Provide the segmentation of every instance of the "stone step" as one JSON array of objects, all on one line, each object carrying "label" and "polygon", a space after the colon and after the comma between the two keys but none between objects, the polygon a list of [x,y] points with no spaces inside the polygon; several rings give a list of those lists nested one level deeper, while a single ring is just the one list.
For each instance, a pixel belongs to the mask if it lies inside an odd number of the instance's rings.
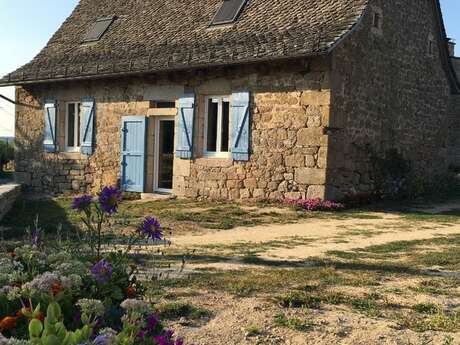
[{"label": "stone step", "polygon": [[178,197],[177,196],[173,194],[163,193],[141,193],[141,200],[149,201],[162,200],[170,200],[175,199]]}]

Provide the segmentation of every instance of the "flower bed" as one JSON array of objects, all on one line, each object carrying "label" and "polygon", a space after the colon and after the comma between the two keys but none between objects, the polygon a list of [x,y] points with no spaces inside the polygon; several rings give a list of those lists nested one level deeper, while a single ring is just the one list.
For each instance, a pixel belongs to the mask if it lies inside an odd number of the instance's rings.
[{"label": "flower bed", "polygon": [[318,199],[284,199],[284,203],[291,206],[299,207],[307,211],[322,211],[331,212],[340,211],[345,209],[345,205],[341,203],[337,203],[337,202]]},{"label": "flower bed", "polygon": [[182,345],[183,341],[174,337],[174,331],[165,328],[154,312],[153,305],[143,299],[144,287],[136,277],[138,270],[131,248],[142,240],[164,241],[160,223],[154,217],[147,217],[139,227],[128,238],[123,250],[109,250],[108,243],[104,243],[104,235],[110,228],[111,216],[117,212],[119,204],[122,200],[121,193],[114,188],[105,187],[97,198],[87,195],[76,198],[71,207],[80,214],[84,230],[79,236],[80,241],[44,243],[42,230],[38,226],[38,220],[29,234],[30,242],[7,253],[0,253],[0,345],[30,344],[39,345],[135,345]]}]

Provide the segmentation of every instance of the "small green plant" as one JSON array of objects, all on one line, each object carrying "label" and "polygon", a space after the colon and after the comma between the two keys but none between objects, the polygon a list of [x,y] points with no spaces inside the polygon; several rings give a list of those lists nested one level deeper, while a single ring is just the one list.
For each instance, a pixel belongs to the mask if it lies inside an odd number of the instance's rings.
[{"label": "small green plant", "polygon": [[438,313],[441,311],[440,307],[434,304],[430,303],[420,303],[413,306],[413,310],[419,313],[424,314],[433,315]]},{"label": "small green plant", "polygon": [[[83,328],[73,331],[68,331],[62,321],[63,317],[61,309],[57,302],[52,302],[48,305],[46,316],[43,322],[34,317],[29,324],[29,338],[34,345],[77,345],[85,342],[90,339],[92,332],[92,328],[89,324],[85,324]],[[33,314],[27,315],[32,317],[40,313],[40,305],[38,305]]]},{"label": "small green plant", "polygon": [[283,314],[279,314],[275,315],[274,321],[277,326],[289,328],[295,330],[304,332],[309,330],[311,327],[311,325],[305,322],[299,318],[294,317],[292,318],[287,317]]},{"label": "small green plant", "polygon": [[293,292],[286,295],[277,298],[279,305],[285,308],[301,308],[305,307],[315,309],[319,309],[321,300],[319,297],[309,295],[298,292]]},{"label": "small green plant", "polygon": [[444,340],[443,345],[453,345],[454,343],[454,338],[451,336],[449,335],[445,337]]},{"label": "small green plant", "polygon": [[254,337],[259,335],[262,334],[262,331],[260,327],[256,325],[250,325],[246,330],[246,336],[249,337]]},{"label": "small green plant", "polygon": [[158,313],[162,318],[170,320],[179,319],[183,317],[187,319],[194,320],[209,316],[210,312],[205,309],[197,307],[189,303],[185,302],[174,302],[172,303],[168,303],[160,305],[156,308]]}]

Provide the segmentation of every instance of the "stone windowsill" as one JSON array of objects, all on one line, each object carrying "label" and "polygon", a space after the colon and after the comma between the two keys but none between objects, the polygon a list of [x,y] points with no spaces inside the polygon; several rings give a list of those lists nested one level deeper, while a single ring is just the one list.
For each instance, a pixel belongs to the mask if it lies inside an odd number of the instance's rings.
[{"label": "stone windowsill", "polygon": [[196,164],[207,167],[231,167],[233,164],[233,160],[230,158],[218,158],[204,157],[200,157],[202,158],[197,158],[195,161]]},{"label": "stone windowsill", "polygon": [[64,159],[75,160],[85,160],[89,157],[78,152],[59,152],[58,154],[58,158]]}]

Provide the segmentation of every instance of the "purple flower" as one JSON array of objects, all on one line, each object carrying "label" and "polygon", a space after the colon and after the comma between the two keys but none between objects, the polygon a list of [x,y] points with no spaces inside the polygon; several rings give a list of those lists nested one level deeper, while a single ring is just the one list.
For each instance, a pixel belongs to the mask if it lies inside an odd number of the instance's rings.
[{"label": "purple flower", "polygon": [[105,261],[107,260],[102,259],[91,268],[91,271],[95,277],[97,281],[98,282],[102,284],[106,284],[109,280],[112,275],[113,271],[113,269],[109,262]]},{"label": "purple flower", "polygon": [[90,206],[92,202],[93,198],[92,196],[88,195],[81,195],[83,196],[75,197],[71,205],[71,208],[80,212],[83,211],[87,210]]},{"label": "purple flower", "polygon": [[159,345],[173,345],[170,339],[171,338],[169,338],[165,336],[155,336],[154,339],[158,344]]},{"label": "purple flower", "polygon": [[122,201],[122,194],[117,188],[108,186],[109,187],[104,187],[99,196],[99,202],[102,210],[107,213],[110,214],[116,213],[118,210],[118,206],[121,201]]},{"label": "purple flower", "polygon": [[37,247],[40,241],[41,229],[39,228],[34,228],[31,232],[31,237],[32,245]]},{"label": "purple flower", "polygon": [[108,345],[110,340],[108,336],[106,335],[99,335],[93,340],[93,344],[96,345]]},{"label": "purple flower", "polygon": [[181,338],[180,338],[176,340],[175,345],[184,345],[184,340]]},{"label": "purple flower", "polygon": [[[174,330],[170,329],[167,329],[164,333],[164,335],[156,336],[155,335],[154,339],[158,344],[159,345],[175,345],[172,339],[172,338],[174,334]],[[180,344],[181,343],[177,344],[180,345]]]},{"label": "purple flower", "polygon": [[160,229],[160,224],[157,219],[149,216],[144,219],[144,220],[139,229],[139,232],[152,239],[153,240],[161,240],[163,235],[161,230]]},{"label": "purple flower", "polygon": [[137,339],[138,338],[142,340],[144,340],[146,335],[146,331],[144,330],[140,330],[137,335]]},{"label": "purple flower", "polygon": [[159,318],[155,315],[151,314],[147,319],[147,330],[151,332],[155,329],[159,321]]}]

